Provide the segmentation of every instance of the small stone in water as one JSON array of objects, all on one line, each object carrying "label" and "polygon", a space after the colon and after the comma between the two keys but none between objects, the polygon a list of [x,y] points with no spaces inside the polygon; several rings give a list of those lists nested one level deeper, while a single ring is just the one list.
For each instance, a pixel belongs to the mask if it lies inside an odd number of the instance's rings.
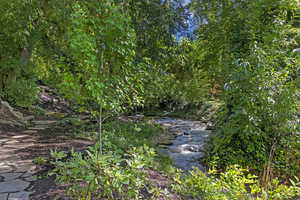
[{"label": "small stone in water", "polygon": [[182,150],[178,147],[173,147],[169,149],[171,150],[170,151],[173,153],[180,153]]},{"label": "small stone in water", "polygon": [[199,152],[200,150],[199,146],[192,145],[194,146],[189,146],[185,147],[185,150],[193,152]]}]

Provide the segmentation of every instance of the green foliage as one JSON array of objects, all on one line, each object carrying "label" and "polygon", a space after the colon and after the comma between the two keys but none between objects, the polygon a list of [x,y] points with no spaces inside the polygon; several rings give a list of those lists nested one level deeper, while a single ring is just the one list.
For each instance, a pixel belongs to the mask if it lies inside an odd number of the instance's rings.
[{"label": "green foliage", "polygon": [[[16,68],[17,62],[24,60],[21,71],[27,72],[31,62],[36,65],[34,77],[36,76],[44,82],[58,89],[68,98],[82,106],[81,110],[88,110],[96,113],[100,111],[99,107],[103,108],[106,114],[122,112],[126,110],[146,104],[151,105],[167,98],[172,98],[185,104],[189,102],[201,102],[207,90],[207,84],[205,72],[189,66],[194,58],[190,55],[191,49],[187,41],[178,45],[173,35],[178,30],[185,27],[184,23],[187,18],[186,8],[181,1],[146,1],[134,0],[125,2],[111,0],[82,2],[54,0],[50,2],[33,1],[11,2],[1,1],[2,12],[0,25],[4,28],[0,35],[0,41],[6,51],[2,54],[0,62],[1,68],[6,66],[5,62],[13,60],[12,68]],[[188,68],[194,69],[189,74],[194,77],[187,77],[183,80],[177,76]],[[171,68],[176,69],[176,63],[180,63],[181,72],[173,73]],[[23,72],[14,78],[29,80]],[[20,49],[24,54],[26,48],[27,52],[26,57],[20,56]],[[186,53],[180,53],[181,48],[187,49]]]},{"label": "green foliage", "polygon": [[6,90],[3,96],[5,96],[7,100],[13,104],[14,105],[22,107],[29,107],[34,103],[37,98],[37,94],[38,90],[35,83],[32,80],[20,79],[8,88]]},{"label": "green foliage", "polygon": [[154,127],[148,124],[118,122],[114,121],[109,123],[104,123],[104,140],[103,153],[99,153],[99,145],[89,148],[86,153],[72,153],[68,160],[63,162],[65,154],[61,152],[51,152],[56,161],[52,163],[57,167],[52,173],[57,174],[57,180],[64,184],[68,184],[68,194],[75,199],[103,198],[110,199],[150,199],[171,198],[168,194],[175,192],[184,199],[200,199],[217,200],[221,199],[228,200],[234,199],[239,200],[274,200],[287,199],[300,195],[299,182],[297,178],[288,186],[281,184],[277,179],[273,179],[269,184],[262,187],[258,177],[250,174],[249,171],[238,166],[233,166],[229,167],[223,172],[219,172],[215,170],[210,170],[208,176],[196,168],[188,174],[175,170],[160,172],[168,174],[169,180],[173,188],[167,188],[168,192],[164,191],[150,180],[147,173],[147,169],[156,170],[160,170],[162,164],[171,165],[172,163],[166,163],[161,156],[157,155],[154,149],[148,147],[145,143],[151,146],[152,137],[156,137],[161,131],[158,127]]},{"label": "green foliage", "polygon": [[[122,105],[129,98],[127,95],[131,88],[130,80],[131,80],[129,73],[131,68],[130,64],[134,53],[132,50],[134,45],[134,34],[128,25],[128,18],[119,5],[110,0],[104,1],[78,2],[71,5],[72,12],[68,18],[70,25],[66,33],[68,46],[68,52],[74,62],[76,63],[72,70],[63,72],[63,74],[60,86],[67,96],[84,105],[89,109],[94,111],[98,111],[97,105],[101,105],[106,110],[120,110]],[[74,95],[74,91],[78,91]]]},{"label": "green foliage", "polygon": [[80,153],[72,153],[72,159],[64,163],[59,161],[55,162],[56,168],[53,173],[58,174],[58,182],[70,184],[68,194],[75,199],[86,199],[86,200],[94,198],[117,199],[138,199],[143,198],[142,189],[146,188],[150,192],[146,179],[145,169],[152,165],[155,152],[146,146],[143,146],[138,148],[133,147],[124,155],[120,154],[117,152],[107,152],[104,154],[100,154],[99,147],[89,148],[85,157]]},{"label": "green foliage", "polygon": [[35,87],[34,82],[33,66],[30,61],[30,55],[35,38],[32,36],[35,34],[35,30],[32,25],[33,22],[36,16],[36,13],[33,8],[35,4],[28,1],[18,1],[9,2],[1,0],[0,3],[0,25],[1,29],[0,34],[0,44],[1,48],[0,53],[0,94],[2,98],[18,106],[27,107],[33,103],[37,90]]},{"label": "green foliage", "polygon": [[[84,154],[80,153],[72,153],[71,158],[65,162],[59,161],[66,156],[61,152],[52,152],[52,156],[56,161],[52,163],[57,167],[50,174],[57,174],[57,180],[61,183],[68,184],[68,194],[72,197],[76,199],[106,198],[107,199],[159,199],[163,196],[168,199],[168,194],[171,190],[164,195],[163,189],[158,187],[148,178],[147,169],[151,169],[158,170],[153,166],[156,166],[155,161],[156,154],[154,150],[144,145],[139,147],[131,146],[125,151],[119,151],[118,147],[111,143],[106,142],[105,154],[100,154],[98,146],[90,147]],[[261,187],[258,177],[250,174],[249,171],[238,166],[231,166],[224,172],[219,173],[215,170],[209,171],[209,177],[198,169],[195,169],[188,174],[177,171],[172,173],[173,181],[172,188],[177,194],[182,195],[183,199],[188,199],[227,200],[278,200],[289,199],[300,194],[299,180],[291,181],[290,186],[282,185],[276,178],[265,188]]]},{"label": "green foliage", "polygon": [[175,179],[175,183],[174,187],[176,191],[188,197],[192,197],[193,199],[214,200],[278,200],[289,199],[298,196],[300,193],[299,181],[294,183],[292,180],[292,186],[281,185],[277,179],[272,180],[272,181],[268,188],[262,188],[259,183],[257,176],[249,174],[248,170],[243,169],[238,166],[231,166],[225,172],[219,173],[214,170],[209,172],[209,177],[198,169],[195,169],[185,176],[178,174]]},{"label": "green foliage", "polygon": [[[132,122],[128,122],[112,121],[113,122],[104,123],[103,127],[104,131],[103,130],[104,138],[104,144],[110,144],[108,145],[104,145],[104,150],[109,151],[119,152],[120,154],[124,153],[134,147],[140,148],[145,145],[155,149],[158,152],[158,148],[156,143],[156,139],[160,134],[165,134],[163,130],[158,126],[153,124],[142,122],[136,123]],[[173,169],[171,166],[172,162],[170,158],[166,155],[162,154],[163,153],[157,153],[157,156],[154,157],[155,161],[152,166],[161,171],[168,173],[172,173]]]},{"label": "green foliage", "polygon": [[[255,1],[235,0],[193,0],[190,5],[193,12],[203,23],[197,31],[197,37],[195,41],[184,40],[176,41],[174,34],[183,27],[187,18],[186,8],[180,0],[133,0],[127,1],[109,0],[69,1],[51,0],[53,1],[24,0],[8,1],[0,0],[0,89],[0,97],[22,107],[27,107],[34,102],[37,91],[34,81],[38,79],[57,88],[70,100],[80,106],[80,111],[88,111],[98,119],[100,137],[102,129],[102,123],[107,117],[145,106],[152,109],[163,104],[170,107],[174,105],[181,108],[202,106],[211,96],[220,97],[224,102],[210,150],[211,159],[215,156],[219,157],[218,167],[223,168],[236,163],[261,172],[263,181],[268,182],[274,174],[286,178],[299,174],[299,125],[297,117],[299,117],[299,56],[291,51],[299,46],[299,0],[259,0]],[[132,185],[126,190],[127,185],[121,183],[126,173],[137,173],[134,167],[117,167],[121,153],[129,153],[133,146],[152,145],[153,129],[143,125],[122,125],[117,129],[110,129],[117,124],[106,124],[104,128],[104,145],[105,155],[98,156],[99,151],[91,150],[87,164],[80,154],[74,154],[76,164],[72,176],[76,177],[77,173],[76,168],[83,168],[82,162],[93,167],[96,158],[111,169],[105,176],[109,177],[113,173],[122,172],[115,186],[110,190],[106,182],[101,182],[99,188],[106,188],[105,197],[122,196],[126,194],[117,190],[117,186],[127,191],[132,188],[131,198],[139,197],[139,190],[146,186],[142,180],[142,185]],[[81,180],[95,191],[99,180],[95,177],[99,175],[97,170],[92,177],[85,177]],[[83,192],[86,196],[90,199],[92,192]],[[119,152],[114,161],[115,154],[109,152]],[[104,168],[100,168],[101,173],[106,173]],[[129,156],[131,160],[136,160],[135,156]],[[130,176],[129,180],[136,180]]]},{"label": "green foliage", "polygon": [[198,60],[200,60],[202,55],[198,50],[197,42],[192,42],[184,39],[178,42],[178,45],[170,47],[165,47],[166,51],[168,52],[157,66],[150,66],[155,69],[145,73],[148,75],[145,79],[145,86],[144,86],[146,93],[144,98],[146,108],[149,108],[153,110],[153,107],[159,107],[160,104],[169,104],[168,107],[174,109],[171,107],[184,107],[188,105],[200,105],[211,97],[210,91],[212,87],[212,83],[206,70],[203,69],[199,64]]},{"label": "green foliage", "polygon": [[34,114],[36,116],[45,116],[46,115],[46,111],[42,108],[38,106],[31,106],[30,109]]},{"label": "green foliage", "polygon": [[[299,127],[296,121],[298,111],[296,93],[298,86],[296,76],[299,65],[299,58],[290,53],[295,46],[295,35],[292,36],[292,21],[287,13],[293,13],[299,4],[297,0],[225,1],[213,1],[193,2],[194,11],[208,22],[199,29],[199,44],[202,48],[202,56],[201,62],[207,69],[217,85],[224,87],[222,99],[225,103],[219,117],[217,127],[210,151],[210,156],[216,155],[220,158],[218,166],[224,168],[228,165],[237,164],[251,168],[263,173],[262,177],[267,183],[275,173],[280,173],[280,168],[285,168],[281,165],[295,169],[297,165],[291,166],[289,161],[284,161],[284,157],[294,160],[299,160],[297,152],[294,157],[288,152],[294,152],[298,145],[290,143],[291,139],[296,137]],[[291,170],[289,176],[296,175]],[[275,161],[279,159],[280,163]]]},{"label": "green foliage", "polygon": [[149,146],[154,146],[153,139],[155,137],[162,133],[162,129],[161,129],[157,126],[151,125],[153,124],[143,123],[125,122],[115,121],[111,121],[113,122],[105,123],[103,126],[105,138],[105,140],[109,143],[114,146],[115,149],[110,149],[108,150],[113,150],[118,149],[118,151],[126,151],[132,147],[137,147],[144,146],[142,145],[146,144]]},{"label": "green foliage", "polygon": [[[224,159],[229,159],[225,162],[249,164],[258,168],[262,167],[269,157],[271,146],[275,143],[278,152],[281,147],[283,140],[296,136],[298,125],[293,122],[297,121],[296,116],[297,109],[295,95],[295,87],[293,83],[289,81],[289,66],[280,71],[274,67],[278,61],[274,55],[274,50],[271,54],[258,48],[252,55],[248,56],[248,59],[239,63],[232,69],[237,69],[236,75],[232,71],[233,77],[230,83],[230,89],[225,92],[225,100],[233,106],[232,111],[227,110],[225,115],[222,119],[221,124],[222,128],[218,130],[218,136],[226,134],[226,138],[223,136],[216,140],[216,146],[215,153]],[[225,158],[221,152],[225,152],[228,156]],[[229,116],[228,112],[233,112]],[[257,64],[261,67],[256,68]],[[220,151],[221,148],[225,151]]]},{"label": "green foliage", "polygon": [[34,163],[37,165],[45,165],[47,163],[47,159],[46,159],[43,157],[37,157],[33,160],[33,164]]},{"label": "green foliage", "polygon": [[137,39],[136,44],[136,60],[142,63],[144,58],[149,58],[152,62],[161,66],[166,57],[168,57],[170,52],[169,53],[168,47],[176,46],[174,36],[178,31],[184,29],[186,20],[188,18],[188,14],[185,6],[183,6],[183,0],[167,0],[163,1],[157,0],[129,0],[124,3],[127,10],[131,18],[131,22],[136,34]]}]

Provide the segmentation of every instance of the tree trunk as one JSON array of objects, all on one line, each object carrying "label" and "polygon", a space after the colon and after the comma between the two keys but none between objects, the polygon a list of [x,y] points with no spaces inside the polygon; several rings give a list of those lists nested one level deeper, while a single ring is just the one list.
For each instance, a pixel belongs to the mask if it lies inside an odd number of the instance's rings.
[{"label": "tree trunk", "polygon": [[31,55],[31,50],[30,50],[27,48],[22,48],[20,52],[20,62],[19,66],[16,66],[0,71],[0,91],[4,93],[5,94],[8,89],[16,83],[19,71],[25,70],[26,66],[29,63]]}]

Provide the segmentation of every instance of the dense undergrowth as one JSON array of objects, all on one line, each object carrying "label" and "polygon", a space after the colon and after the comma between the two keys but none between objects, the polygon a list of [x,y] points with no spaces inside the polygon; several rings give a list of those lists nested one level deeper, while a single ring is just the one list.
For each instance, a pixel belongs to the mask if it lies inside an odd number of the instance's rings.
[{"label": "dense undergrowth", "polygon": [[[289,186],[281,184],[279,180],[275,179],[266,186],[262,186],[257,176],[251,174],[249,171],[238,166],[231,166],[225,172],[220,172],[215,169],[209,171],[209,174],[205,174],[197,169],[187,173],[181,171],[172,167],[171,161],[162,154],[157,154],[158,150],[155,146],[155,137],[165,133],[159,127],[146,123],[111,122],[105,125],[105,131],[103,151],[101,155],[99,143],[89,149],[84,153],[79,153],[73,152],[71,158],[64,162],[60,161],[65,155],[61,152],[52,152],[55,168],[50,174],[57,174],[57,181],[69,185],[68,190],[68,194],[74,199],[129,199],[196,199],[219,200],[276,200],[287,199],[300,195],[299,180],[295,179],[290,181]],[[160,175],[163,179],[157,179],[152,177],[150,171]]]}]

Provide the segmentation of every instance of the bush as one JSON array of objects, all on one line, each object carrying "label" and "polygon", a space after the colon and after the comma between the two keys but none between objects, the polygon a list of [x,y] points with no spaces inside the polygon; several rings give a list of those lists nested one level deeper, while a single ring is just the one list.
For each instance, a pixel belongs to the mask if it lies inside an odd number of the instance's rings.
[{"label": "bush", "polygon": [[182,174],[178,174],[174,180],[176,184],[174,185],[174,189],[179,193],[183,195],[188,198],[208,200],[279,200],[288,199],[300,195],[300,183],[297,178],[297,183],[291,181],[291,186],[281,185],[277,179],[272,180],[271,184],[265,188],[261,187],[258,180],[256,176],[249,174],[248,170],[240,168],[240,167],[236,165],[228,168],[226,171],[219,174],[214,170],[210,171],[209,176],[208,176],[198,169],[195,169],[186,176],[182,176]]},{"label": "bush", "polygon": [[125,155],[122,155],[117,152],[107,152],[102,155],[99,152],[99,146],[95,146],[86,151],[87,155],[85,156],[81,153],[72,153],[72,159],[66,162],[57,161],[53,163],[57,166],[56,167],[52,174],[58,174],[57,179],[60,183],[69,184],[68,194],[75,199],[82,199],[86,200],[94,198],[117,199],[126,199],[130,200],[144,198],[142,190],[146,190],[149,194],[151,191],[151,187],[148,183],[146,178],[145,169],[149,168],[152,165],[155,154],[154,150],[145,146],[134,148],[134,147],[127,151]]},{"label": "bush", "polygon": [[[104,132],[104,140],[105,140],[107,145],[106,144],[107,149],[112,151],[117,150],[127,151],[129,149],[133,147],[139,147],[144,145],[145,143],[149,146],[154,146],[153,142],[153,138],[162,132],[162,130],[160,127],[145,123],[124,122],[118,121],[112,121],[114,122],[109,122],[104,124],[103,126]],[[114,148],[107,146],[108,144],[110,144],[114,146]]]},{"label": "bush", "polygon": [[32,105],[37,98],[37,96],[38,88],[37,88],[35,83],[31,80],[21,79],[19,79],[11,86],[5,91],[5,94],[1,94],[7,97],[6,99],[11,103],[17,106],[24,107],[28,107]]},{"label": "bush", "polygon": [[270,49],[266,49],[255,45],[246,59],[238,59],[232,64],[231,79],[226,85],[226,89],[224,92],[224,100],[226,104],[223,108],[224,112],[220,114],[220,120],[213,139],[213,146],[211,150],[211,154],[220,158],[219,166],[225,166],[237,164],[254,169],[258,172],[264,173],[265,181],[274,175],[283,174],[288,172],[287,176],[299,175],[299,171],[290,172],[281,170],[288,167],[296,169],[297,163],[292,167],[290,160],[299,160],[299,144],[293,142],[294,139],[298,140],[299,124],[297,124],[297,103],[296,95],[297,86],[292,77],[292,73],[296,66],[290,66],[287,64],[282,64],[282,59],[295,61],[295,58],[289,56],[288,52],[282,50]]}]

